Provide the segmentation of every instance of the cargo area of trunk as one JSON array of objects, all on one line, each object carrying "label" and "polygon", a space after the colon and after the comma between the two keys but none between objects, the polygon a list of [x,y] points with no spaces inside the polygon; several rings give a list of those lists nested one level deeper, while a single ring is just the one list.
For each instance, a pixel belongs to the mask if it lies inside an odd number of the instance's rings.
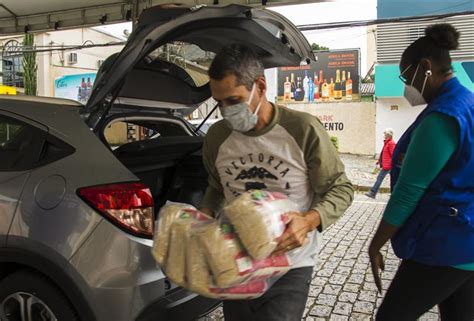
[{"label": "cargo area of trunk", "polygon": [[157,213],[161,207],[168,201],[187,203],[195,206],[199,206],[207,186],[207,174],[202,161],[202,150],[203,137],[197,136],[177,136],[175,137],[160,137],[152,140],[132,142],[122,146],[113,151],[116,157],[145,184],[150,188],[155,202],[155,209]]}]

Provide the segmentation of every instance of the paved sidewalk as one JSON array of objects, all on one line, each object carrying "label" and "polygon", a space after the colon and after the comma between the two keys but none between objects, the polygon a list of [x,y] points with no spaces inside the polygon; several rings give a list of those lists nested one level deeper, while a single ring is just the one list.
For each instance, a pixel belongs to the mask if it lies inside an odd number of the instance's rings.
[{"label": "paved sidewalk", "polygon": [[[358,191],[368,191],[372,187],[376,180],[377,175],[372,173],[376,165],[376,161],[373,157],[356,155],[346,154],[339,154],[346,168],[346,172],[349,178],[352,182]],[[389,185],[390,187],[390,179],[388,175],[383,182],[380,191],[382,193],[386,193],[390,192]]]},{"label": "paved sidewalk", "polygon": [[[381,194],[376,201],[357,193],[354,203],[341,219],[334,225],[324,232],[322,249],[320,255],[320,259],[315,268],[306,310],[304,316],[303,321],[330,320],[338,321],[349,320],[372,320],[377,308],[380,304],[383,296],[377,293],[371,272],[367,252],[368,245],[381,217],[384,208],[389,195]],[[388,244],[383,250],[386,265],[386,269],[382,276],[384,290],[386,290],[398,267],[399,262]],[[439,320],[437,310],[434,309],[419,319],[424,321]],[[222,310],[220,309],[201,320],[223,320]]]}]

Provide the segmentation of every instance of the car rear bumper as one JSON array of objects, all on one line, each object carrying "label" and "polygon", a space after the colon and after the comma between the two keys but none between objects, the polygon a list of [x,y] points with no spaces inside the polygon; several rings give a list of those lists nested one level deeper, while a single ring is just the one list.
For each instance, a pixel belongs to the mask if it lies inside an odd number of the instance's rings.
[{"label": "car rear bumper", "polygon": [[154,321],[158,320],[175,321],[191,321],[210,312],[219,306],[222,303],[218,300],[206,298],[189,292],[181,288],[176,289],[176,290],[150,305],[143,310],[137,318],[136,321]]}]

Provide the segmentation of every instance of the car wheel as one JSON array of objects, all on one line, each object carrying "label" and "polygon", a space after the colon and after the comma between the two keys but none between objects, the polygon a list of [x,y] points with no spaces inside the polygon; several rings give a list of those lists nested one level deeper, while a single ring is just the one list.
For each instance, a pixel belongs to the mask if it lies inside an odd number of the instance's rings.
[{"label": "car wheel", "polygon": [[79,320],[73,308],[63,293],[57,287],[44,277],[36,273],[26,270],[13,273],[0,281],[0,321],[75,321]]}]

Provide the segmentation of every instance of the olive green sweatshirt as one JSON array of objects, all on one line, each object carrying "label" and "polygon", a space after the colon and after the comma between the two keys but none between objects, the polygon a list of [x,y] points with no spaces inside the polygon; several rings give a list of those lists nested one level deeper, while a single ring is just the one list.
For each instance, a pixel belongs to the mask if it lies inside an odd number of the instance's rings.
[{"label": "olive green sweatshirt", "polygon": [[310,241],[303,249],[293,267],[314,266],[320,243],[320,232],[335,222],[352,203],[354,190],[344,171],[344,166],[319,119],[307,113],[295,111],[279,106],[274,106],[274,114],[271,123],[261,130],[244,133],[232,131],[224,120],[217,123],[210,128],[204,140],[203,153],[204,164],[209,174],[209,185],[201,205],[219,213],[225,203],[229,202],[242,193],[251,189],[262,189],[284,193],[299,206],[302,213],[314,208],[321,216],[321,227],[310,234]]}]

